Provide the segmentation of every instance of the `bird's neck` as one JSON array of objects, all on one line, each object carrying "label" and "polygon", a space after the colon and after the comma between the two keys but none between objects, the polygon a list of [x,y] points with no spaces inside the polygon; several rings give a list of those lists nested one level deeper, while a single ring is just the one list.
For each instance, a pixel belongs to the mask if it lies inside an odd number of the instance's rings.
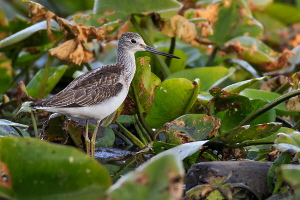
[{"label": "bird's neck", "polygon": [[[123,74],[126,78],[127,81],[128,79],[129,84],[130,84],[134,76],[136,69],[136,65],[134,53],[130,51],[122,51],[122,49],[118,49],[117,56],[116,64],[120,66],[122,66],[122,70],[121,68]],[[128,86],[129,88],[129,85]]]}]

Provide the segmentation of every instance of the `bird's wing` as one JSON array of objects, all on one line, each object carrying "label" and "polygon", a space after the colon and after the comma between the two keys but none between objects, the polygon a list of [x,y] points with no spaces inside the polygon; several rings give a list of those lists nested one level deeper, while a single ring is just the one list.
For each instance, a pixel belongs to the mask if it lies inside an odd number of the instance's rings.
[{"label": "bird's wing", "polygon": [[91,106],[103,101],[108,98],[115,96],[122,90],[123,86],[122,82],[120,82],[120,75],[119,68],[112,66],[104,66],[105,68],[96,69],[86,73],[73,80],[66,88],[57,94],[50,98],[44,101],[35,103],[33,106],[36,107],[74,107]]}]

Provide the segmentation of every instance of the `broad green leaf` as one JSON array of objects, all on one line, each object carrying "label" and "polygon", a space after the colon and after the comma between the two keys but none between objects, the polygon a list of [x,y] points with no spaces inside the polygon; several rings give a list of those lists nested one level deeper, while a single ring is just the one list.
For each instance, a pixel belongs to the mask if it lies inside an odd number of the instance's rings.
[{"label": "broad green leaf", "polygon": [[290,134],[294,132],[295,132],[295,130],[290,128],[285,127],[281,127],[278,131],[267,137],[261,139],[257,139],[255,140],[256,142],[261,144],[262,143],[274,143],[275,139],[277,138],[277,134],[282,133]]},{"label": "broad green leaf", "polygon": [[[215,97],[214,98],[211,103],[211,107],[210,110],[215,111],[213,112],[217,113],[216,117],[220,118],[222,123],[221,124],[221,130],[222,132],[227,131],[235,127],[240,123],[242,119],[246,118],[253,109],[252,105],[249,99],[249,98],[240,95],[235,93],[229,93],[225,91],[218,88],[214,88],[210,90],[211,95]],[[223,112],[219,112],[221,111],[225,111],[225,113]]]},{"label": "broad green leaf", "polygon": [[222,67],[204,67],[200,68],[186,69],[175,73],[169,76],[168,79],[177,78],[185,78],[191,81],[192,81],[198,78],[201,82],[200,91],[207,91],[218,81],[222,78],[228,76],[226,75],[230,74],[230,70],[228,68]]},{"label": "broad green leaf", "polygon": [[85,198],[90,199],[104,199],[104,193],[111,184],[110,176],[104,167],[84,153],[72,147],[68,147],[47,142],[32,138],[10,137],[0,138],[0,163],[1,169],[7,169],[3,172],[8,178],[8,182],[0,185],[0,195],[5,194],[13,199],[32,200],[42,199],[46,200],[55,199],[81,199]]},{"label": "broad green leaf", "polygon": [[114,143],[115,139],[115,135],[113,129],[110,127],[105,127],[104,136],[102,137],[98,137],[97,140],[96,147],[112,147]]},{"label": "broad green leaf", "polygon": [[135,170],[121,177],[107,192],[106,200],[116,200],[114,199],[130,200],[134,199],[139,200],[147,200],[162,199],[169,200],[180,199],[184,190],[181,187],[183,186],[184,170],[182,164],[178,158],[176,154],[164,154],[162,153],[152,158],[147,162],[143,164]]},{"label": "broad green leaf", "polygon": [[167,124],[165,132],[167,139],[168,142],[174,144],[174,138],[178,138],[179,144],[181,144],[187,142],[185,141],[190,139],[195,140],[201,140],[213,137],[220,125],[220,121],[209,116],[204,114],[189,114],[182,116]]},{"label": "broad green leaf", "polygon": [[[250,125],[254,125],[266,123],[272,122],[276,121],[276,112],[274,108],[271,109],[265,112],[261,115],[255,119],[250,123]],[[253,107],[253,112],[260,108],[268,103],[268,101],[261,99],[255,99],[250,101]]]},{"label": "broad green leaf", "polygon": [[182,160],[192,155],[198,151],[199,151],[201,147],[205,145],[206,142],[208,142],[208,140],[205,140],[201,141],[191,142],[179,145],[173,148],[171,148],[167,150],[162,153],[158,154],[162,156],[165,155],[172,154],[176,155],[179,160]]},{"label": "broad green leaf", "polygon": [[6,91],[9,87],[11,85],[12,79],[13,68],[12,67],[11,60],[7,58],[0,53],[0,94],[5,93]]},{"label": "broad green leaf", "polygon": [[260,77],[262,78],[258,78],[247,80],[240,82],[232,84],[222,89],[225,90],[228,92],[232,92],[239,93],[250,86],[258,81],[261,81],[266,79],[270,77]]},{"label": "broad green leaf", "polygon": [[226,3],[222,2],[220,3],[220,7],[217,12],[218,12],[218,20],[214,24],[214,34],[208,38],[219,46],[223,46],[225,42],[235,37],[244,35],[246,34],[253,37],[261,37],[263,32],[263,27],[258,21],[253,18],[251,13],[246,2],[242,0],[240,1],[232,1],[226,5],[223,5]]},{"label": "broad green leaf", "polygon": [[282,38],[280,32],[278,31],[285,29],[286,27],[284,23],[267,14],[264,10],[260,11],[254,11],[254,13],[253,13],[256,19],[260,21],[263,24],[265,32],[265,36],[266,35],[268,36],[263,40],[266,41],[269,43],[280,45],[281,41],[282,43]]},{"label": "broad green leaf", "polygon": [[105,15],[106,12],[110,11],[110,14],[107,14],[105,17],[109,19],[109,21],[113,21],[119,19],[125,19],[131,14],[139,14],[149,12],[162,12],[167,10],[169,11],[173,11],[171,16],[175,15],[182,5],[178,2],[173,0],[168,0],[162,1],[158,0],[148,1],[142,2],[138,0],[117,0],[113,1],[107,0],[96,0],[94,6],[94,14],[100,14]]},{"label": "broad green leaf", "polygon": [[9,120],[4,119],[0,119],[0,126],[6,126],[4,125],[13,126],[17,126],[21,127],[28,128],[28,125],[25,125],[9,121]]},{"label": "broad green leaf", "polygon": [[292,199],[296,199],[299,198],[300,194],[300,179],[299,181],[300,173],[300,165],[294,165],[290,164],[288,165],[282,165],[281,168],[282,176],[285,181],[293,188],[294,192],[294,198]]},{"label": "broad green leaf", "polygon": [[[133,79],[132,84],[136,93],[137,97],[139,100],[139,102],[144,110],[142,111],[148,114],[152,106],[154,98],[154,91],[157,86],[160,85],[161,81],[156,75],[151,72],[150,59],[149,57],[141,57],[136,60],[136,62],[137,66],[135,75]],[[133,94],[134,93],[129,93],[131,98],[136,99],[132,96]]]},{"label": "broad green leaf", "polygon": [[295,132],[286,134],[287,133],[278,133],[277,137],[274,143],[277,144],[283,143],[290,144],[296,146],[300,148],[300,133],[296,131]]},{"label": "broad green leaf", "polygon": [[275,60],[275,56],[278,56],[279,54],[275,52],[269,47],[259,40],[255,38],[248,36],[240,36],[235,38],[234,38],[226,42],[224,45],[227,48],[231,48],[238,52],[242,58],[248,62],[258,64],[269,62],[274,62]]},{"label": "broad green leaf", "polygon": [[[36,33],[42,30],[46,30],[47,28],[47,26],[46,21],[42,21],[42,22],[35,24],[27,28],[4,39],[0,41],[0,49],[2,48],[16,44],[23,40],[24,40]],[[53,20],[51,20],[50,29],[54,31],[60,31],[59,25]]]},{"label": "broad green leaf", "polygon": [[252,5],[256,7],[254,8],[262,9],[266,8],[268,6],[273,3],[273,0],[253,0],[250,2],[254,4]]},{"label": "broad green leaf", "polygon": [[[46,85],[44,94],[49,94],[55,86],[59,81],[65,72],[68,67],[67,65],[60,65],[62,66],[54,67],[50,68],[48,76],[47,84]],[[40,85],[43,79],[43,77],[45,69],[42,69],[38,71],[38,72],[28,84],[26,88],[28,92],[29,95],[33,97],[38,97],[40,89]]]},{"label": "broad green leaf", "polygon": [[227,132],[223,133],[216,137],[210,140],[213,141],[220,141],[226,144],[231,144],[240,143],[246,140],[253,140],[263,138],[273,134],[274,133],[279,130],[280,127],[282,126],[281,123],[264,123],[266,124],[261,124],[253,126],[240,126],[233,129]]},{"label": "broad green leaf", "polygon": [[196,100],[200,85],[197,81],[192,82],[186,79],[182,78],[175,78],[173,79],[169,79],[165,81],[159,86],[154,89],[154,103],[149,113],[146,118],[147,123],[152,127],[156,128],[161,127],[164,123],[169,122],[180,116],[185,114],[189,111]]},{"label": "broad green leaf", "polygon": [[[174,73],[182,70],[186,67],[187,61],[187,55],[183,51],[179,49],[175,49],[173,54],[181,58],[179,59],[171,59],[171,61],[169,67],[171,73]],[[169,47],[158,47],[157,49],[162,51],[167,52],[169,51]],[[168,59],[167,57],[163,57],[164,60]]]},{"label": "broad green leaf", "polygon": [[277,19],[286,24],[300,23],[300,9],[288,4],[278,3],[273,3],[264,10],[265,13]]},{"label": "broad green leaf", "polygon": [[[252,89],[244,89],[240,94],[247,97],[251,99],[261,99],[265,100],[272,101],[277,98],[281,96],[280,94],[272,92],[265,91]],[[295,111],[287,111],[287,110],[284,103],[280,103],[279,105],[275,106],[275,107],[277,114],[282,115],[296,115],[299,113]]]}]

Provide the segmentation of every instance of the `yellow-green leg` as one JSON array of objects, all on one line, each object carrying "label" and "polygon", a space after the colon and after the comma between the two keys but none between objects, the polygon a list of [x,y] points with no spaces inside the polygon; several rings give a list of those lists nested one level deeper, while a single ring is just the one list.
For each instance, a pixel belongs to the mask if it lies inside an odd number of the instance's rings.
[{"label": "yellow-green leg", "polygon": [[85,138],[86,152],[88,155],[91,155],[91,148],[90,150],[91,146],[91,142],[88,135],[88,120],[86,120],[86,127]]},{"label": "yellow-green leg", "polygon": [[91,140],[91,157],[94,158],[95,156],[95,143],[98,130],[101,120],[99,120],[98,119],[97,124],[94,130]]}]

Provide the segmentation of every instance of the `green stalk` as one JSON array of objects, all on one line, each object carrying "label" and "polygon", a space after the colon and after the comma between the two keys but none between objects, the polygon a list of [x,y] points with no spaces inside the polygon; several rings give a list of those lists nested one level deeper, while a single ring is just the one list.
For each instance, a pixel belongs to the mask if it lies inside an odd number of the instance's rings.
[{"label": "green stalk", "polygon": [[115,130],[113,130],[114,133],[126,143],[130,146],[134,145],[133,144],[129,139],[122,134]]},{"label": "green stalk", "polygon": [[31,111],[30,113],[31,117],[34,130],[35,138],[38,138],[38,131],[36,122],[33,112]]},{"label": "green stalk", "polygon": [[134,123],[134,125],[138,134],[140,139],[141,139],[144,144],[147,144],[148,143],[145,137],[144,138],[144,134],[141,128],[138,124],[134,116],[132,116]]},{"label": "green stalk", "polygon": [[119,126],[126,136],[127,137],[131,140],[133,144],[134,144],[140,148],[146,147],[144,146],[146,145],[142,143],[144,142],[142,142],[135,136],[124,127],[123,125],[116,121],[116,124]]},{"label": "green stalk", "polygon": [[48,56],[46,64],[44,70],[43,78],[40,86],[39,97],[41,98],[45,98],[45,88],[48,80],[48,76],[49,74],[50,68],[53,58],[49,53]]},{"label": "green stalk", "polygon": [[295,91],[288,93],[285,94],[275,99],[271,102],[265,105],[259,109],[257,110],[253,113],[249,115],[243,120],[239,123],[239,127],[240,126],[247,124],[265,112],[288,99],[295,96],[300,95],[300,90],[295,90]]},{"label": "green stalk", "polygon": [[[170,54],[174,54],[175,47],[176,43],[176,38],[174,37],[172,37],[171,40],[170,48],[168,53]],[[172,58],[168,57],[167,57],[165,61],[166,65],[169,66],[170,66],[170,65]]]},{"label": "green stalk", "polygon": [[143,114],[143,109],[142,105],[141,105],[137,95],[137,93],[134,86],[132,84],[131,88],[132,87],[133,94],[135,103],[136,103],[137,108],[137,112],[138,118],[140,122],[144,128],[146,130],[148,135],[152,137],[154,136],[154,135],[153,131],[149,125],[145,120]]},{"label": "green stalk", "polygon": [[207,61],[206,66],[213,66],[213,63],[217,53],[219,49],[219,47],[215,46],[217,47],[214,47],[213,51],[209,57]]},{"label": "green stalk", "polygon": [[93,70],[92,69],[91,65],[88,63],[84,63],[84,65],[88,70],[89,71]]},{"label": "green stalk", "polygon": [[151,142],[152,140],[150,136],[143,126],[141,122],[140,123],[139,119],[137,115],[134,115],[134,118],[138,126],[141,130],[141,131],[146,138],[147,143]]},{"label": "green stalk", "polygon": [[[130,19],[131,22],[134,27],[144,40],[148,45],[153,46],[154,46],[150,39],[145,33],[142,28],[141,28],[136,20],[133,15],[132,15]],[[154,54],[155,57],[159,63],[161,67],[161,70],[163,74],[164,78],[166,78],[170,75],[171,75],[170,71],[167,65],[162,58],[162,57],[156,54]]]}]

